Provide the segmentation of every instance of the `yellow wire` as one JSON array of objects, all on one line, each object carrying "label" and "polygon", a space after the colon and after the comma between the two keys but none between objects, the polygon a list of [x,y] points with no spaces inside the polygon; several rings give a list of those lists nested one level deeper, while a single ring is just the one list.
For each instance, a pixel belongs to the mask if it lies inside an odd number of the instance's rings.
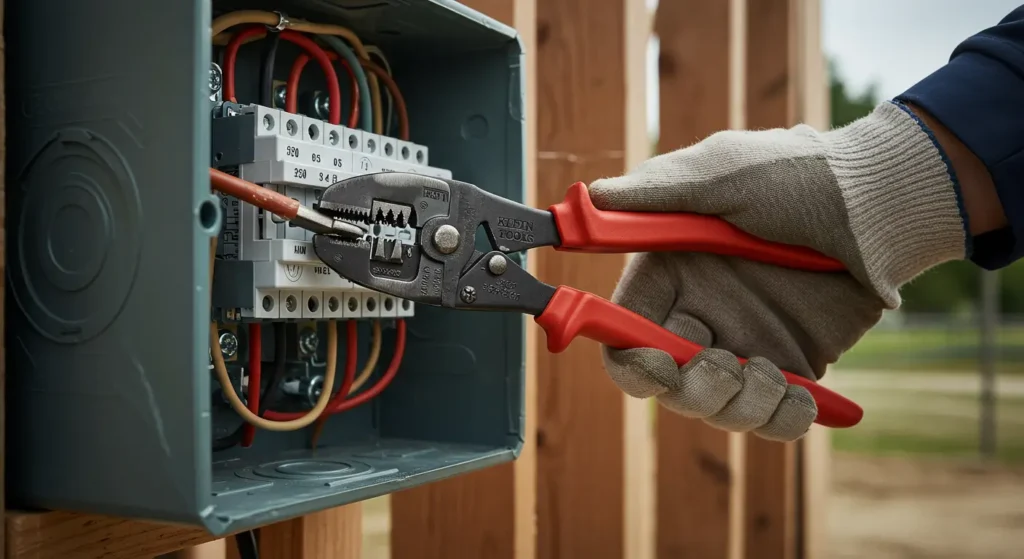
[{"label": "yellow wire", "polygon": [[[280,17],[277,13],[255,10],[241,10],[222,15],[214,20],[211,26],[211,35],[214,44],[221,45],[226,44],[230,37],[222,33],[232,27],[246,23],[267,25],[273,27],[277,26],[280,22]],[[347,28],[331,24],[320,24],[308,22],[301,20],[289,20],[285,28],[305,33],[321,35],[329,35],[342,37],[351,43],[358,56],[366,60],[370,60],[370,56],[363,43],[354,32]],[[373,109],[373,124],[375,133],[379,134],[383,133],[383,126],[381,94],[378,78],[370,73],[367,77]]]},{"label": "yellow wire", "polygon": [[[210,322],[210,341],[215,371],[222,390],[233,410],[247,422],[259,428],[271,431],[292,431],[304,428],[317,420],[326,408],[330,400],[335,378],[338,340],[337,327],[335,321],[328,321],[327,326],[328,343],[325,376],[321,393],[314,407],[305,415],[297,419],[285,421],[273,421],[263,418],[249,410],[236,393],[229,376],[219,343],[219,328],[215,321]],[[213,236],[210,243],[209,271],[211,298],[214,274],[214,268],[217,237]]]},{"label": "yellow wire", "polygon": [[363,368],[353,383],[349,391],[349,395],[353,394],[367,382],[376,367],[379,360],[382,342],[382,335],[380,321],[374,321],[372,333],[373,337],[370,354]]}]

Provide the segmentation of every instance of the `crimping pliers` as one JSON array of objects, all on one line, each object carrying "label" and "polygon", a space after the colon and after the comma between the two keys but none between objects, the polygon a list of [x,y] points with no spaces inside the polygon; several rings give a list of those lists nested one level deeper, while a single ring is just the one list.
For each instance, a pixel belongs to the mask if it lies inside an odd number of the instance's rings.
[{"label": "crimping pliers", "polygon": [[[749,235],[720,218],[688,213],[650,213],[601,211],[592,204],[586,187],[578,182],[569,189],[566,199],[544,211],[515,203],[467,183],[398,172],[386,172],[348,178],[324,190],[317,209],[332,219],[350,222],[366,229],[365,235],[354,239],[322,233],[314,237],[316,255],[336,272],[361,286],[419,303],[452,308],[530,313],[546,332],[549,352],[561,352],[579,335],[616,348],[654,347],[670,353],[680,365],[693,358],[703,347],[674,334],[651,321],[598,296],[565,286],[553,287],[537,280],[507,255],[545,245],[562,251],[616,253],[667,251],[698,251],[741,257],[787,267],[822,272],[844,271],[842,263],[806,248],[777,244]],[[786,372],[786,381],[806,387],[819,405],[816,423],[831,427],[850,427],[860,422],[863,412],[857,404],[804,377]],[[485,252],[477,251],[475,235],[482,224],[492,249]]]}]

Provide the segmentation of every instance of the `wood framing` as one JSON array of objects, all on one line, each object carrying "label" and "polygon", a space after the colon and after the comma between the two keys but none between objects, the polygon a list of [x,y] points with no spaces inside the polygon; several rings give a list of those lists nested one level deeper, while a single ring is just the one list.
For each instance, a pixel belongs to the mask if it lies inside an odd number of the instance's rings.
[{"label": "wood framing", "polygon": [[[743,127],[743,96],[735,93],[742,90],[745,51],[743,47],[745,3],[738,1],[698,0],[659,2],[654,31],[660,43],[658,66],[660,107],[658,151],[662,153],[689,146],[720,130]],[[740,557],[743,483],[743,450],[741,437],[708,426],[702,422],[686,418],[659,406],[657,414],[657,510],[656,545],[658,558],[709,557]]]},{"label": "wood framing", "polygon": [[[746,127],[753,129],[785,127],[795,124],[796,90],[793,46],[795,46],[791,16],[792,0],[747,0],[748,22],[746,38]],[[771,443],[750,434],[746,446],[748,464],[757,465],[746,469],[746,491],[743,535],[745,556],[751,559],[788,559],[796,557],[797,508],[796,444]]]},{"label": "wood framing", "polygon": [[[545,559],[568,557],[632,557],[643,552],[647,507],[643,485],[651,479],[643,471],[648,450],[645,437],[646,403],[625,397],[604,372],[599,345],[579,339],[565,353],[556,355],[541,351],[538,356],[537,511],[539,557]],[[648,150],[645,134],[633,127],[644,127],[643,96],[637,97],[636,72],[642,73],[647,21],[643,14],[644,0],[562,0],[537,3],[538,159],[538,206],[544,207],[561,200],[570,184],[625,173],[629,162],[641,160]],[[626,260],[624,255],[572,255],[545,250],[536,253],[538,275],[547,283],[570,285],[608,297],[612,292]]]},{"label": "wood framing", "polygon": [[307,515],[296,519],[263,527],[259,531],[260,559],[360,559],[362,555],[362,506],[356,503]]},{"label": "wood framing", "polygon": [[[534,432],[536,428],[536,329],[531,319],[527,323],[526,378],[526,440],[522,453],[516,462],[391,495],[391,555],[396,558],[415,557],[419,559],[476,559],[482,557],[501,559],[530,559],[534,557],[536,546],[535,501],[536,497]],[[528,205],[535,202],[536,104],[535,59],[535,34],[536,0],[463,0],[466,5],[516,29],[522,39],[526,53],[526,196]],[[534,259],[528,261],[528,269],[535,272]]]},{"label": "wood framing", "polygon": [[[787,127],[806,122],[820,129],[828,128],[828,102],[826,68],[820,40],[820,0],[747,0],[748,20],[746,39],[746,126],[752,129]],[[746,483],[744,545],[747,557],[761,559],[784,559],[821,556],[824,551],[824,521],[828,476],[829,437],[826,430],[815,427],[809,435],[797,443],[785,444],[771,443],[753,436],[747,438],[747,462]]]},{"label": "wood framing", "polygon": [[5,559],[34,559],[44,557],[72,557],[84,559],[98,558],[109,559],[137,559],[141,557],[152,557],[211,541],[211,536],[201,529],[126,520],[112,517],[65,512],[21,513],[7,511],[6,520],[6,540]]}]

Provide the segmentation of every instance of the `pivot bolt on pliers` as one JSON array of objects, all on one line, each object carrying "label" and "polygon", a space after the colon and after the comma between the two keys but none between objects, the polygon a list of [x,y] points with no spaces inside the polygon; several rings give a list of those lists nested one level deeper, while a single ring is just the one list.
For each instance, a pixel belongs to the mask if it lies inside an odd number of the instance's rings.
[{"label": "pivot bolt on pliers", "polygon": [[[576,182],[569,190],[565,200],[544,211],[513,202],[466,183],[406,173],[388,172],[352,177],[330,186],[322,195],[317,209],[331,219],[352,223],[367,231],[356,238],[320,233],[313,238],[317,256],[339,274],[364,287],[423,304],[461,309],[522,312],[532,314],[547,334],[549,352],[561,352],[579,335],[615,348],[653,347],[668,352],[680,366],[704,349],[645,318],[596,295],[565,286],[552,287],[536,279],[506,255],[536,247],[551,246],[560,251],[606,253],[669,251],[700,251],[740,257],[787,267],[824,272],[843,271],[843,264],[810,249],[774,243],[749,235],[720,218],[690,213],[654,213],[599,211],[592,203],[585,185]],[[784,371],[788,382],[806,387],[818,404],[817,423],[830,427],[848,427],[857,424],[864,413],[857,404],[804,377]],[[482,224],[492,249],[485,253],[476,249],[476,231]]]}]

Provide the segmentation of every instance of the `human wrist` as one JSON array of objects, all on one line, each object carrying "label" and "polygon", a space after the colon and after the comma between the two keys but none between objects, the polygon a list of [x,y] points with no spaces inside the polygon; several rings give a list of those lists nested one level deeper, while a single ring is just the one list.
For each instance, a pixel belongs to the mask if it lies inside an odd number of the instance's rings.
[{"label": "human wrist", "polygon": [[869,115],[849,125],[825,134],[829,161],[845,202],[849,224],[861,265],[863,275],[888,306],[894,308],[900,305],[899,288],[919,274],[943,262],[965,258],[968,250],[967,217],[959,191],[957,176],[946,154],[928,126],[907,108],[893,103],[882,103]]}]

